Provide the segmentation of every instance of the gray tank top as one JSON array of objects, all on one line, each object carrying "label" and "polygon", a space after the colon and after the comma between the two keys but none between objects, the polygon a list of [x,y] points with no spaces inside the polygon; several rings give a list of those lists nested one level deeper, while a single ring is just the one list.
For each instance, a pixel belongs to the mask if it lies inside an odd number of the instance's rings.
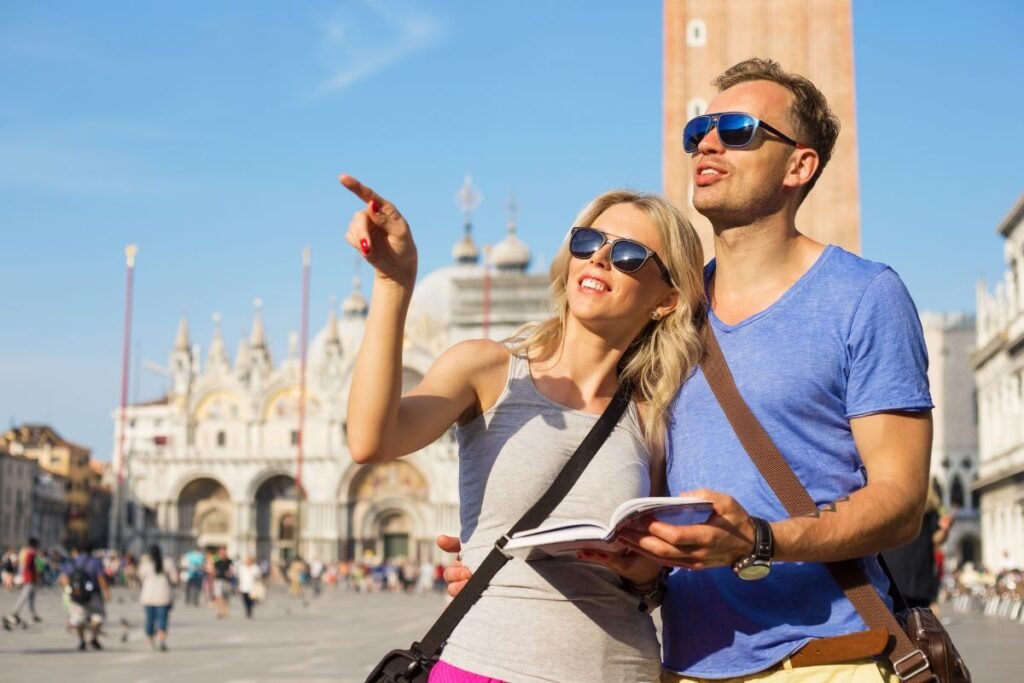
[{"label": "gray tank top", "polygon": [[[509,681],[658,681],[660,673],[660,651],[652,619],[638,610],[638,598],[621,589],[619,577],[600,566],[571,559],[559,558],[528,562],[515,558],[505,565],[451,636],[441,658],[467,671]],[[458,430],[462,559],[475,571],[496,542],[542,495],[599,417],[562,406],[543,396],[534,385],[526,358],[512,355],[506,387],[494,406]],[[633,403],[575,485],[548,519],[553,522],[581,519],[607,520],[621,501],[650,494],[650,453],[645,446],[635,407]]]}]

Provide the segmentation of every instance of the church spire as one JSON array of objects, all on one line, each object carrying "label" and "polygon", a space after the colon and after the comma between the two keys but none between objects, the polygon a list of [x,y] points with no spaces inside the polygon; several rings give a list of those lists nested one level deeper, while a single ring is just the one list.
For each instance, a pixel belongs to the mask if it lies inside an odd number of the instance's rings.
[{"label": "church spire", "polygon": [[256,298],[253,303],[254,311],[253,323],[250,338],[250,346],[255,349],[266,347],[265,333],[262,312],[263,303],[261,298]]},{"label": "church spire", "polygon": [[527,245],[516,236],[518,204],[514,194],[510,193],[510,198],[506,206],[508,213],[507,234],[504,240],[494,247],[491,260],[498,270],[504,272],[525,272],[531,262],[531,253]]},{"label": "church spire", "polygon": [[329,310],[327,325],[327,335],[326,342],[330,345],[336,345],[340,344],[340,338],[337,313],[336,310],[337,306],[336,299],[332,294]]},{"label": "church spire", "polygon": [[186,315],[182,314],[177,331],[174,344],[174,351],[181,351],[188,352],[190,344],[189,339],[189,329]]},{"label": "church spire", "polygon": [[249,359],[253,373],[250,376],[252,380],[254,389],[258,389],[266,375],[272,370],[272,360],[270,351],[267,345],[262,311],[263,303],[262,299],[256,298],[253,303],[254,309],[254,314],[249,343]]},{"label": "church spire", "polygon": [[229,363],[221,329],[221,314],[217,311],[213,316],[214,329],[209,352],[209,367],[211,370],[216,369],[226,369]]},{"label": "church spire", "polygon": [[185,396],[189,394],[194,373],[194,363],[199,359],[194,359],[193,350],[190,346],[188,323],[184,313],[180,319],[174,343],[174,347],[170,355],[169,364],[171,375],[171,393],[180,396]]},{"label": "church spire", "polygon": [[361,291],[361,279],[357,273],[353,278],[353,293],[343,301],[342,310],[343,314],[346,318],[357,317],[365,317],[368,311],[368,305]]},{"label": "church spire", "polygon": [[473,186],[472,176],[467,174],[462,185],[455,195],[455,201],[464,214],[464,235],[455,245],[452,252],[452,256],[457,263],[464,264],[476,264],[479,260],[479,250],[472,238],[472,214],[482,201],[484,196]]}]

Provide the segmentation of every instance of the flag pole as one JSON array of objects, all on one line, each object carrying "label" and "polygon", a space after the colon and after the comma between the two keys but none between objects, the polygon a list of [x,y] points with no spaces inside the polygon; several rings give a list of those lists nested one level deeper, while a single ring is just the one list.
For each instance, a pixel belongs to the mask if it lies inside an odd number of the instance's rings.
[{"label": "flag pole", "polygon": [[126,278],[123,341],[121,391],[117,453],[117,504],[115,510],[115,531],[114,546],[120,552],[124,551],[123,532],[124,484],[125,460],[124,450],[126,413],[128,395],[131,349],[132,309],[135,261],[138,249],[136,244],[130,244],[125,248],[126,264]]},{"label": "flag pole", "polygon": [[308,246],[303,250],[302,259],[303,268],[302,273],[301,330],[300,335],[300,367],[298,413],[297,448],[295,484],[297,497],[296,516],[295,551],[297,556],[301,556],[302,518],[302,503],[305,497],[303,482],[304,436],[304,428],[306,408],[306,380],[309,304],[310,273],[311,269],[311,251]]}]

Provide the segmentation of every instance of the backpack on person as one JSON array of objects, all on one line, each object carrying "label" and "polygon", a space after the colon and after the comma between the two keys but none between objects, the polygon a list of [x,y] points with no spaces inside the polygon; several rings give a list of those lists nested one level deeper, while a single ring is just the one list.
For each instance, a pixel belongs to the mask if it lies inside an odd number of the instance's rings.
[{"label": "backpack on person", "polygon": [[94,580],[83,567],[75,567],[69,576],[70,599],[77,604],[87,604],[96,592],[96,585]]}]

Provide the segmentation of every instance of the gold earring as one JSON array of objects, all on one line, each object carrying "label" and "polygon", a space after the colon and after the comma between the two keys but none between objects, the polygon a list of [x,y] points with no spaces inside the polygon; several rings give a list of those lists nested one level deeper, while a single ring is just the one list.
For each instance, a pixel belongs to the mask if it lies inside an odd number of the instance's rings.
[{"label": "gold earring", "polygon": [[662,315],[659,311],[655,310],[653,311],[652,311],[650,315],[651,319],[655,321],[659,321],[662,317]]}]

